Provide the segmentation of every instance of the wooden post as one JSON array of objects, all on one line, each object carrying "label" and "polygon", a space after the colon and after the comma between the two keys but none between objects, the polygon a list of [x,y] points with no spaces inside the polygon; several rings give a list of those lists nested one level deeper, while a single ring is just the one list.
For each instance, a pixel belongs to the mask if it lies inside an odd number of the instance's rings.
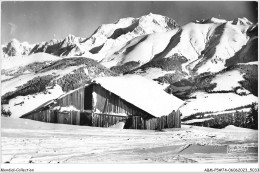
[{"label": "wooden post", "polygon": [[167,122],[166,120],[167,125],[167,128],[170,128],[170,122],[169,124],[170,117],[170,113],[167,117]]},{"label": "wooden post", "polygon": [[179,128],[181,128],[181,113],[178,109],[179,115],[178,114],[179,119]]},{"label": "wooden post", "polygon": [[180,114],[178,109],[176,113],[177,117],[177,121],[178,127],[176,128],[180,128]]},{"label": "wooden post", "polygon": [[178,112],[176,110],[175,114],[176,113],[175,115],[176,119],[175,118],[176,124],[176,128],[180,127],[179,126],[179,121]]},{"label": "wooden post", "polygon": [[172,122],[173,126],[172,124],[173,128],[176,128],[176,114],[174,110],[172,113]]},{"label": "wooden post", "polygon": [[145,120],[144,122],[143,118],[141,118],[141,129],[145,129]]},{"label": "wooden post", "polygon": [[155,130],[155,124],[156,122],[154,117],[151,121],[152,121],[152,126],[151,130]]},{"label": "wooden post", "polygon": [[161,119],[161,129],[164,129],[164,116],[162,116]]},{"label": "wooden post", "polygon": [[168,128],[167,123],[167,116],[164,116],[164,128]]},{"label": "wooden post", "polygon": [[107,127],[107,115],[104,115],[103,122],[103,127]]},{"label": "wooden post", "polygon": [[96,115],[97,114],[93,113],[93,118],[92,119],[93,123],[92,123],[94,127],[97,127],[97,122]]},{"label": "wooden post", "polygon": [[97,126],[98,128],[98,118],[97,114],[94,114],[94,120],[95,124],[94,122],[96,128]]},{"label": "wooden post", "polygon": [[158,126],[157,129],[160,130],[162,129],[161,124],[162,126],[161,122],[162,120],[159,116],[157,119],[158,122],[157,123]]},{"label": "wooden post", "polygon": [[50,120],[50,110],[49,109],[45,111],[47,111],[47,121],[49,124]]},{"label": "wooden post", "polygon": [[105,127],[108,127],[109,121],[109,116],[107,114],[105,117]]},{"label": "wooden post", "polygon": [[170,128],[173,128],[173,113],[170,113],[168,117],[169,118],[169,122],[170,124],[169,123]]},{"label": "wooden post", "polygon": [[102,116],[102,127],[106,127],[106,115],[104,113]]},{"label": "wooden post", "polygon": [[138,116],[135,116],[136,129],[140,128],[139,127],[138,120],[139,120]]},{"label": "wooden post", "polygon": [[72,111],[70,109],[68,116],[68,124],[72,124]]},{"label": "wooden post", "polygon": [[76,114],[76,125],[80,125],[80,111],[77,111]]},{"label": "wooden post", "polygon": [[112,118],[111,123],[111,125],[114,125],[115,123],[115,116],[110,117]]},{"label": "wooden post", "polygon": [[92,126],[95,126],[94,119],[94,114],[95,113],[91,112],[92,119],[91,117],[92,124],[91,122]]},{"label": "wooden post", "polygon": [[102,114],[97,114],[98,120],[98,127],[102,127]]},{"label": "wooden post", "polygon": [[131,129],[135,129],[135,120],[133,115],[132,117],[132,125]]},{"label": "wooden post", "polygon": [[153,119],[151,119],[152,123],[151,127],[152,126],[151,130],[155,130],[155,123],[154,119],[155,121],[154,117]]},{"label": "wooden post", "polygon": [[106,127],[106,119],[107,115],[103,115],[103,127]]},{"label": "wooden post", "polygon": [[158,129],[157,128],[157,118],[152,119],[154,120],[154,130]]},{"label": "wooden post", "polygon": [[57,112],[57,123],[61,124],[59,123],[61,123],[61,116],[59,112]]},{"label": "wooden post", "polygon": [[111,126],[111,116],[109,114],[108,119],[107,125],[109,125],[107,127]]},{"label": "wooden post", "polygon": [[97,127],[101,127],[101,115],[100,114],[96,114],[97,118],[97,123],[98,121],[97,126]]}]

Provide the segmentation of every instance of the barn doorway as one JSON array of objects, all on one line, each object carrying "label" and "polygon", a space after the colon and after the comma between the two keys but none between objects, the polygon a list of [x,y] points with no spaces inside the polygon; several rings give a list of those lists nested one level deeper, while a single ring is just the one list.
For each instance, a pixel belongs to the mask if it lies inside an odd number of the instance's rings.
[{"label": "barn doorway", "polygon": [[90,85],[86,87],[84,93],[84,110],[92,110],[92,98],[93,100],[92,95],[93,89],[93,85]]}]

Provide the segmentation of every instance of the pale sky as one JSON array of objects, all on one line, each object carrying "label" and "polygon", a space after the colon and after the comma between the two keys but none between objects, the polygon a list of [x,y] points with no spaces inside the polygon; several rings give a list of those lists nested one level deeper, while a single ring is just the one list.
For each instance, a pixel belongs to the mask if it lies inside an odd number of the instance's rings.
[{"label": "pale sky", "polygon": [[123,17],[139,17],[150,13],[150,12],[167,16],[173,18],[179,25],[183,25],[191,21],[210,18],[213,17],[229,20],[239,17],[245,17],[254,23],[258,21],[257,14],[258,10],[258,6],[257,2],[239,1],[221,1],[212,2],[208,1],[156,1],[88,1],[29,1],[25,2],[19,1],[7,1],[1,3],[1,43],[4,44],[15,38],[22,42],[26,41],[32,44],[43,41],[47,41],[53,38],[62,39],[71,34],[82,37],[87,37],[91,35],[100,24],[112,23]]}]

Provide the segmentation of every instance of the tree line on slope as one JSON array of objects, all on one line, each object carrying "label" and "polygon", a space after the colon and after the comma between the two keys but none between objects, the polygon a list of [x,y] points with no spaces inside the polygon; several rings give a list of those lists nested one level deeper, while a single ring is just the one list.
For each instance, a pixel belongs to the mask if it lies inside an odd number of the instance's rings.
[{"label": "tree line on slope", "polygon": [[[214,115],[210,115],[211,112],[208,112],[206,118],[213,118],[207,121],[190,123],[190,125],[202,126],[205,127],[218,128],[220,129],[225,127],[229,125],[233,125],[239,127],[254,129],[258,129],[258,108],[256,103],[254,103],[250,105],[250,110],[249,112],[237,111],[234,113],[225,113]],[[183,122],[193,119],[203,119],[205,113],[197,113],[190,116],[187,118],[182,119]]]}]

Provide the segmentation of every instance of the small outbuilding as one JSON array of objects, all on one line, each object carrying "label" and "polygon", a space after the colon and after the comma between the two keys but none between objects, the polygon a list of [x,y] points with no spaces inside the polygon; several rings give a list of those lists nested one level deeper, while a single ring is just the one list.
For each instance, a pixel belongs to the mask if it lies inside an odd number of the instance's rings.
[{"label": "small outbuilding", "polygon": [[162,85],[157,84],[157,82],[142,77],[138,75],[125,75],[127,76],[111,77],[102,77],[91,80],[91,83],[79,88],[59,97],[24,115],[20,118],[26,118],[45,122],[69,124],[94,126],[99,127],[108,127],[115,126],[119,123],[123,123],[124,128],[143,129],[180,128],[181,124],[180,114],[179,108],[184,102],[178,98],[165,92]]}]

